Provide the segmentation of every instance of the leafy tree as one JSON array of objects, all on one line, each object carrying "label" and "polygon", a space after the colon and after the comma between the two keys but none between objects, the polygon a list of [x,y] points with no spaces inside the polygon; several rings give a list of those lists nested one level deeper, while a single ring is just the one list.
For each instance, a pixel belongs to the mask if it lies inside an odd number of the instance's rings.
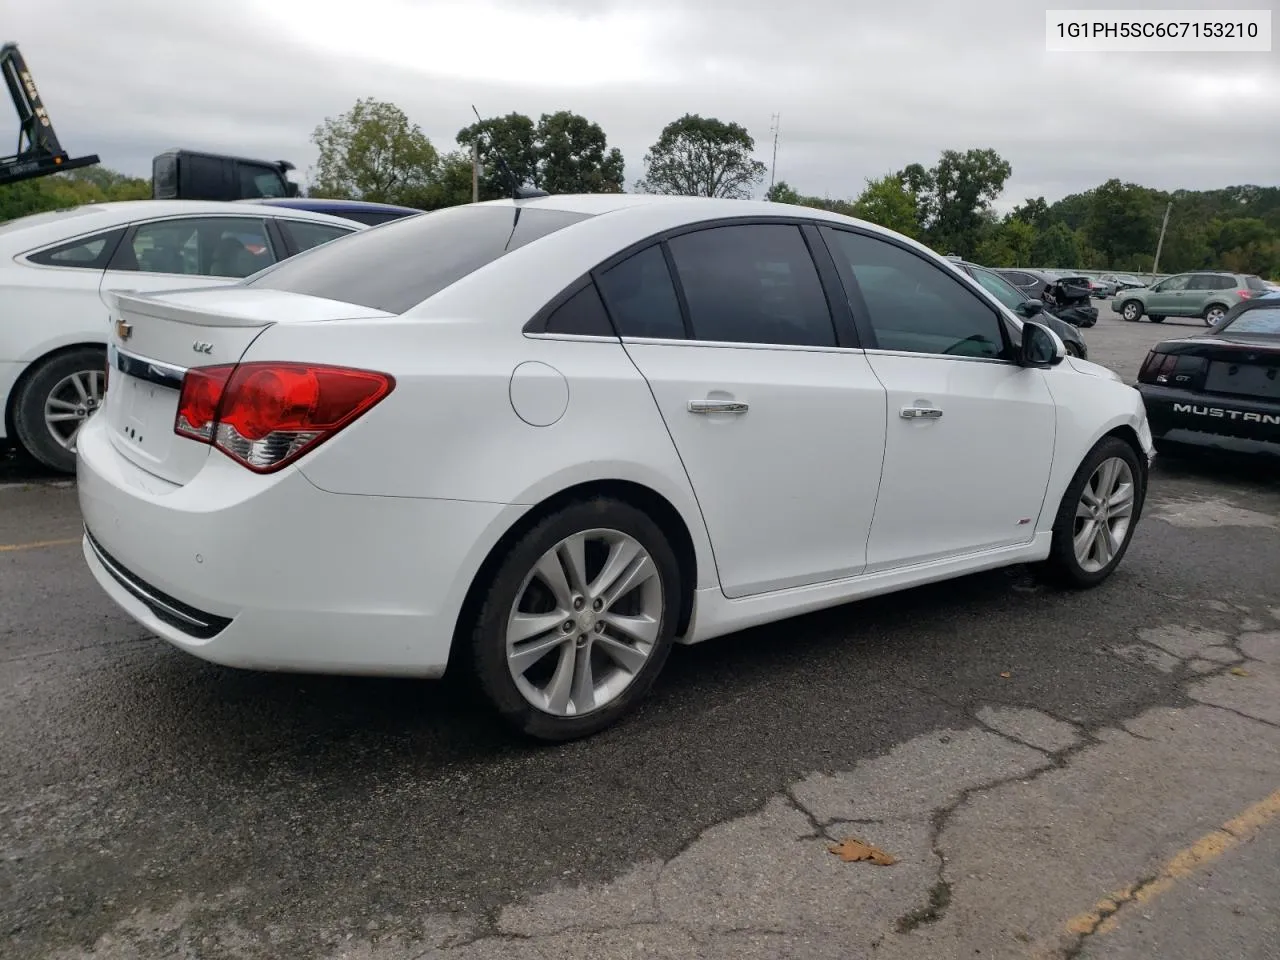
[{"label": "leafy tree", "polygon": [[1050,213],[1049,206],[1044,197],[1029,199],[1023,204],[1016,206],[1013,210],[1011,215],[1015,218],[1029,224],[1039,230],[1045,229],[1050,223]]},{"label": "leafy tree", "polygon": [[804,198],[785,181],[778,181],[766,192],[765,199],[769,201],[797,205],[801,205]]},{"label": "leafy tree", "polygon": [[915,194],[908,188],[901,175],[890,173],[878,179],[867,179],[865,188],[853,204],[853,215],[915,239],[921,236],[921,228],[917,216],[917,199]]},{"label": "leafy tree", "polygon": [[624,160],[619,148],[608,148],[605,134],[600,126],[575,113],[563,110],[550,114],[543,114],[536,129],[536,150],[539,186],[551,193],[619,193],[623,190]]},{"label": "leafy tree", "polygon": [[984,218],[994,200],[998,198],[1012,170],[1011,165],[992,149],[968,149],[963,153],[953,150],[943,151],[936,165],[927,169],[918,163],[910,165],[898,174],[917,198],[918,218],[930,243],[936,248],[966,256],[972,255],[982,233]]},{"label": "leafy tree", "polygon": [[538,130],[533,120],[524,114],[513,112],[505,116],[478,121],[459,131],[456,142],[469,153],[478,139],[482,169],[479,192],[481,201],[511,197],[511,185],[498,160],[499,154],[519,184],[540,187],[538,137]]},{"label": "leafy tree", "polygon": [[650,193],[710,197],[746,198],[763,178],[767,166],[752,157],[755,147],[754,138],[739,124],[687,113],[665,127],[644,158],[645,175],[637,184],[638,188]]},{"label": "leafy tree", "polygon": [[1094,190],[1090,199],[1085,225],[1092,246],[1101,252],[1108,261],[1114,264],[1122,264],[1136,255],[1155,250],[1159,222],[1156,218],[1152,192],[1135,184],[1126,184],[1113,178]]},{"label": "leafy tree", "polygon": [[1034,227],[1017,217],[1009,216],[1003,222],[989,221],[986,229],[976,245],[974,256],[977,261],[986,265],[1001,267],[1029,266],[1036,235]]},{"label": "leafy tree", "polygon": [[469,155],[461,151],[454,151],[440,157],[433,171],[431,181],[420,190],[407,198],[408,205],[429,211],[472,202],[472,161]]},{"label": "leafy tree", "polygon": [[401,203],[418,194],[430,183],[437,160],[437,152],[416,124],[412,124],[401,109],[390,103],[368,98],[357,101],[351,110],[336,118],[327,118],[311,135],[319,151],[311,196],[362,199],[376,202]]},{"label": "leafy tree", "polygon": [[1034,265],[1047,266],[1051,265],[1083,267],[1081,246],[1075,233],[1063,221],[1057,221],[1050,224],[1047,229],[1037,231],[1032,245],[1030,258]]},{"label": "leafy tree", "polygon": [[151,182],[101,167],[92,167],[24,181],[0,187],[0,220],[9,220],[35,213],[69,208],[88,203],[127,200],[148,199],[152,196]]}]

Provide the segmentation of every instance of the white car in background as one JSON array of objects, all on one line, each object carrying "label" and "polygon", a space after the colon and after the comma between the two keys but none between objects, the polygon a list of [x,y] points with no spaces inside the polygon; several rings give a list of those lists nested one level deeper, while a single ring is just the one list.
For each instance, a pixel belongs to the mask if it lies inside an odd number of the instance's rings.
[{"label": "white car in background", "polygon": [[0,429],[0,440],[11,439],[48,468],[73,472],[77,430],[101,405],[109,322],[107,295],[114,290],[152,291],[232,283],[284,258],[365,227],[342,218],[281,207],[220,202],[139,200],[86,205],[68,210],[37,214],[0,224]]},{"label": "white car in background", "polygon": [[179,648],[210,661],[244,668],[430,677],[467,670],[498,712],[523,733],[556,741],[598,731],[637,705],[676,642],[692,643],[847,601],[1006,565],[1043,561],[1069,585],[1091,587],[1109,577],[1128,547],[1142,509],[1153,448],[1141,396],[1107,369],[1070,356],[1050,328],[1020,318],[925,247],[882,228],[831,213],[775,203],[617,194],[469,204],[386,224],[280,264],[232,288],[116,297],[106,408],[80,432],[78,476],[86,561],[99,584],[131,617]]}]

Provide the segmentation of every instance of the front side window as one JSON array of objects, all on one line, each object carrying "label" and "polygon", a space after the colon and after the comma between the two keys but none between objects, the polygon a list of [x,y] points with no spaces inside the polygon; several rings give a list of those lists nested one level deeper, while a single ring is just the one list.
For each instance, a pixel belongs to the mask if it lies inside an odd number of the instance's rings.
[{"label": "front side window", "polygon": [[516,224],[513,208],[505,206],[461,205],[406,218],[355,234],[342,244],[324,244],[303,257],[288,259],[253,281],[251,285],[354,304],[399,315],[511,251],[586,219],[591,215],[543,208],[524,208]]},{"label": "front side window", "polygon": [[352,233],[353,230],[341,228],[326,224],[292,220],[282,220],[277,222],[287,234],[298,252],[302,252]]},{"label": "front side window", "polygon": [[866,317],[875,334],[879,349],[972,358],[1003,358],[1006,354],[1004,331],[998,314],[942,267],[892,243],[865,235],[827,228],[826,233],[832,253],[851,274],[866,306]]},{"label": "front side window", "polygon": [[998,299],[1003,305],[1012,309],[1017,309],[1022,303],[1026,302],[1026,298],[1016,287],[997,275],[988,271],[979,269],[974,271],[974,277],[980,285]]},{"label": "front side window", "polygon": [[685,339],[686,333],[678,297],[660,244],[653,244],[599,274],[597,280],[608,308],[620,335],[624,337],[656,339]]},{"label": "front side window", "polygon": [[104,269],[125,231],[121,228],[68,242],[33,254],[28,257],[29,262],[46,266],[67,267],[87,269]]},{"label": "front side window", "polygon": [[277,198],[286,196],[283,175],[276,170],[254,165],[238,164],[239,186],[238,198]]},{"label": "front side window", "polygon": [[700,230],[671,238],[669,246],[687,303],[694,338],[705,341],[802,346],[836,347],[835,330],[817,269],[799,227],[791,224],[742,224]]},{"label": "front side window", "polygon": [[243,279],[277,261],[263,220],[254,218],[216,217],[211,218],[186,218],[145,223],[136,227],[131,237],[120,245],[110,269],[155,273]]},{"label": "front side window", "polygon": [[1167,279],[1152,289],[1162,293],[1181,291],[1187,289],[1191,279],[1191,275],[1180,275]]}]

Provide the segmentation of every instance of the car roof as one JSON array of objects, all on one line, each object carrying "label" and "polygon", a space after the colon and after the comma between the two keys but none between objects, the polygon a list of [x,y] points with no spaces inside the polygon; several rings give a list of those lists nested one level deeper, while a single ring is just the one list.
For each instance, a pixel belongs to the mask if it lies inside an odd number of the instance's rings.
[{"label": "car roof", "polygon": [[420,208],[370,201],[334,198],[296,197],[252,199],[235,201],[239,204],[252,204],[257,203],[274,207],[285,207],[293,209],[324,211],[325,209],[370,212],[395,212],[413,214],[425,212]]},{"label": "car roof", "polygon": [[[172,216],[217,214],[242,216],[255,213],[278,218],[286,214],[279,207],[233,201],[166,200],[144,199],[129,201],[115,201],[87,204],[61,211],[53,211],[16,219],[0,225],[0,246],[7,252],[23,252],[50,244],[141,221]],[[366,229],[365,224],[328,214],[290,208],[288,218],[331,224],[351,229]]]}]

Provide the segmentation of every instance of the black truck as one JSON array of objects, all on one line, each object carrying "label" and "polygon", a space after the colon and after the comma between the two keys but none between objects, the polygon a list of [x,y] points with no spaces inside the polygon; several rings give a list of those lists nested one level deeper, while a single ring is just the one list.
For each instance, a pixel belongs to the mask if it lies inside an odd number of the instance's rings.
[{"label": "black truck", "polygon": [[[291,197],[298,194],[300,188],[285,175],[295,167],[287,161],[267,161],[182,149],[172,149],[153,158],[152,195],[155,199],[234,200]],[[97,155],[72,157],[62,147],[26,62],[16,43],[6,43],[0,49],[0,69],[19,118],[19,137],[16,154],[0,159],[0,186],[95,165],[101,161]]]}]

